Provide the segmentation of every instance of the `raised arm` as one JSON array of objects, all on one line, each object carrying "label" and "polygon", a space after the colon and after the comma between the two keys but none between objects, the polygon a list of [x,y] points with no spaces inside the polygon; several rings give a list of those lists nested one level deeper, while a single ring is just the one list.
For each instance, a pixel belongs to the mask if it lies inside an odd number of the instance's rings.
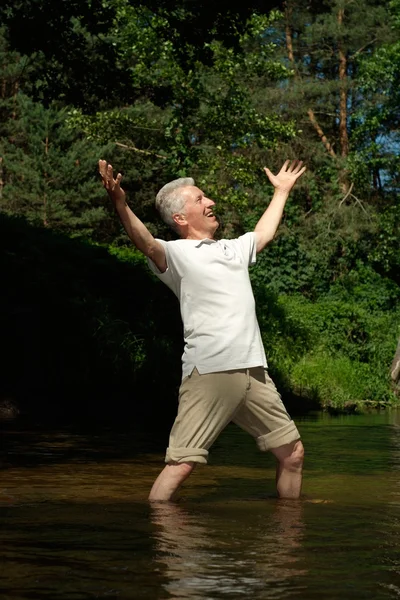
[{"label": "raised arm", "polygon": [[297,180],[305,171],[307,167],[302,167],[302,161],[293,160],[291,164],[289,160],[287,160],[277,175],[273,175],[268,168],[263,168],[275,189],[274,194],[268,207],[255,227],[256,239],[256,247],[257,253],[263,250],[268,243],[273,239],[280,223],[285,205],[290,192]]},{"label": "raised arm", "polygon": [[99,172],[102,178],[103,184],[114,205],[127,234],[135,246],[146,256],[152,260],[161,272],[165,272],[167,268],[167,264],[165,251],[163,247],[152,235],[146,227],[127,205],[125,192],[120,185],[122,176],[119,172],[114,180],[112,165],[103,160],[99,160]]}]

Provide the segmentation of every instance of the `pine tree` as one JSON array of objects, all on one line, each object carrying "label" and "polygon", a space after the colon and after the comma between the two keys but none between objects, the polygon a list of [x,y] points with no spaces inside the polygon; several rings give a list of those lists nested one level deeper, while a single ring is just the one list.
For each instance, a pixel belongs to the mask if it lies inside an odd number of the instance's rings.
[{"label": "pine tree", "polygon": [[67,115],[65,110],[46,109],[40,103],[36,103],[23,94],[19,92],[14,100],[5,103],[12,112],[7,121],[2,123],[3,135],[0,144],[0,153],[2,160],[2,192],[0,207],[4,213],[24,216],[31,224],[54,228],[76,236],[83,236],[102,239],[110,217],[104,205],[104,194],[96,176],[97,160],[103,154],[104,148],[92,141],[86,140],[83,135],[71,130],[66,123]]},{"label": "pine tree", "polygon": [[[282,46],[286,59],[293,69],[293,76],[281,99],[288,115],[294,116],[302,131],[301,139],[311,149],[310,154],[329,157],[329,163],[336,176],[338,195],[357,202],[352,173],[353,156],[357,149],[357,141],[353,135],[356,124],[362,116],[362,111],[366,99],[360,76],[360,60],[393,36],[389,23],[389,13],[387,4],[373,0],[363,0],[355,3],[344,0],[337,0],[324,4],[311,2],[307,7],[295,0],[286,0],[281,26],[285,41]],[[376,184],[371,175],[368,183]]]}]

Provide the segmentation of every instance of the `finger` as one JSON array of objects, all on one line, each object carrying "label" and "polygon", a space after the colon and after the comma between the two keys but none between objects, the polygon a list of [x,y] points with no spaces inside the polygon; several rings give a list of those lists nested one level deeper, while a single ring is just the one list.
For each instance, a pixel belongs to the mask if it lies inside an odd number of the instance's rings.
[{"label": "finger", "polygon": [[297,161],[297,163],[292,172],[294,173],[292,174],[295,174],[299,172],[303,164],[303,161]]},{"label": "finger", "polygon": [[115,185],[119,187],[120,185],[120,183],[122,179],[122,174],[120,173],[118,173],[116,178]]},{"label": "finger", "polygon": [[108,164],[107,167],[106,171],[107,179],[113,179],[113,168],[111,164]]},{"label": "finger", "polygon": [[108,190],[107,177],[107,165],[106,161],[102,160],[103,161],[99,161],[99,171],[102,181],[102,183],[105,189]]},{"label": "finger", "polygon": [[292,160],[292,161],[289,168],[288,168],[287,172],[292,173],[294,173],[294,169],[296,168],[298,162],[295,158],[295,160]]},{"label": "finger", "polygon": [[101,176],[102,177],[104,178],[106,174],[106,161],[104,160],[99,160],[98,162],[99,172]]},{"label": "finger", "polygon": [[264,167],[264,170],[266,174],[270,181],[272,181],[272,179],[274,176],[270,170],[266,167]]},{"label": "finger", "polygon": [[108,164],[107,167],[106,175],[106,179],[107,189],[113,190],[115,183],[113,175],[113,168],[111,164]]},{"label": "finger", "polygon": [[280,172],[286,172],[287,168],[290,163],[289,159],[288,161],[287,159],[282,167]]},{"label": "finger", "polygon": [[264,170],[268,178],[270,183],[275,187],[276,180],[276,176],[267,168],[265,166]]},{"label": "finger", "polygon": [[296,175],[297,175],[297,178],[301,176],[306,170],[306,169],[305,165]]}]

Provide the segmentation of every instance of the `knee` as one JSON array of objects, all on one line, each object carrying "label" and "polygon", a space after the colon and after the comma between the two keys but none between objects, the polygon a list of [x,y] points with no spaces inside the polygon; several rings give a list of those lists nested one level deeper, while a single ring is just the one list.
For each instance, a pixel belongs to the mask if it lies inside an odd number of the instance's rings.
[{"label": "knee", "polygon": [[301,441],[299,440],[288,448],[288,453],[280,458],[279,461],[281,463],[281,467],[288,471],[297,472],[301,471],[303,466],[304,458],[304,447]]}]

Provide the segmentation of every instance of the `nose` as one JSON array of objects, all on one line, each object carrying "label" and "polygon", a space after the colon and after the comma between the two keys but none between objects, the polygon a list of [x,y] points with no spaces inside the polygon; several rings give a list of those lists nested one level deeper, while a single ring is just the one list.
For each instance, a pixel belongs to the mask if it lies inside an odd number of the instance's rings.
[{"label": "nose", "polygon": [[208,198],[206,198],[207,204],[208,209],[210,207],[215,206],[215,202],[212,200]]}]

